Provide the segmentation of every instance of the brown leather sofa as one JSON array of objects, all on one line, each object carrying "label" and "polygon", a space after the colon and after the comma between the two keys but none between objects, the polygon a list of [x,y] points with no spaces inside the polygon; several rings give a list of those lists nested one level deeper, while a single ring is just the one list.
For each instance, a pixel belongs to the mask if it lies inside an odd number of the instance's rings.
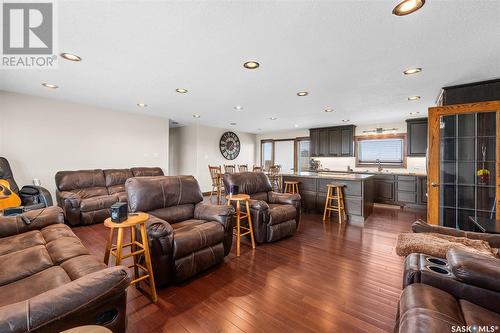
[{"label": "brown leather sofa", "polygon": [[[465,332],[459,328],[476,325],[492,328],[500,324],[500,259],[453,248],[448,251],[446,260],[437,267],[442,269],[438,272],[429,269],[436,266],[426,255],[415,253],[409,255],[405,260],[404,289],[401,295],[395,328],[395,332],[404,333]],[[479,328],[467,332],[479,332]],[[494,332],[490,330],[481,332]]]},{"label": "brown leather sofa", "polygon": [[241,173],[225,174],[223,175],[224,188],[229,189],[230,186],[237,185],[240,193],[248,194],[251,198],[250,203],[251,216],[252,220],[255,239],[258,243],[268,242],[272,242],[294,234],[299,225],[300,217],[301,197],[297,194],[284,194],[273,192],[269,179],[263,172],[242,172]]},{"label": "brown leather sofa", "polygon": [[159,177],[139,177],[129,178],[125,184],[130,211],[135,212],[141,211],[150,214],[150,218],[146,225],[151,252],[151,256],[155,281],[158,287],[185,280],[210,267],[222,262],[224,257],[231,251],[234,207],[228,206],[223,206],[204,204],[201,190],[195,178],[191,176],[161,176]]},{"label": "brown leather sofa", "polygon": [[492,248],[500,249],[500,234],[494,234],[478,232],[474,232],[464,231],[453,228],[434,225],[429,224],[421,220],[418,220],[412,224],[412,231],[415,233],[435,233],[453,236],[458,237],[465,237],[470,239],[481,240],[487,241]]},{"label": "brown leather sofa", "polygon": [[102,222],[110,216],[110,209],[111,205],[117,202],[127,202],[127,197],[125,190],[125,182],[128,178],[146,176],[158,176],[163,175],[162,169],[155,167],[151,168],[141,167],[128,169],[105,169],[69,171],[60,171],[56,173],[55,180],[57,188],[56,195],[58,205],[64,210],[66,221],[70,226],[87,225]]},{"label": "brown leather sofa", "polygon": [[57,332],[81,325],[103,325],[115,332],[126,332],[126,290],[130,282],[126,267],[120,266],[109,268],[87,250],[64,222],[63,212],[58,206],[43,209],[30,211],[24,214],[31,221],[29,225],[20,218],[14,216],[0,217],[0,305],[0,332]]}]

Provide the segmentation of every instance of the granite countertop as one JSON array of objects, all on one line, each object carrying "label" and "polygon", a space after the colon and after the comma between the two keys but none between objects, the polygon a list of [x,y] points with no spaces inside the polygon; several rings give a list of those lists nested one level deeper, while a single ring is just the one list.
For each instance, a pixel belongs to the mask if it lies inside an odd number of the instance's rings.
[{"label": "granite countertop", "polygon": [[324,178],[328,179],[349,180],[362,180],[370,178],[374,176],[373,174],[351,173],[332,172],[330,173],[304,172],[296,172],[288,174],[281,174],[284,176],[302,177],[309,178]]},{"label": "granite countertop", "polygon": [[[409,172],[396,171],[392,171],[389,169],[383,169],[385,170],[381,172],[373,171],[369,170],[365,171],[356,170],[350,171],[329,170],[309,171],[312,173],[330,173],[351,174],[360,174],[381,175],[395,175],[414,176],[427,177],[427,175],[423,173]],[[387,170],[389,171],[384,171]]]}]

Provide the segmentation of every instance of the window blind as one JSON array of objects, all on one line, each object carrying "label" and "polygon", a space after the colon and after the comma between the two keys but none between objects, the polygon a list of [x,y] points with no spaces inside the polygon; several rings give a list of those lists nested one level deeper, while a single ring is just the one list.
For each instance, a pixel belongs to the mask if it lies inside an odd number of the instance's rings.
[{"label": "window blind", "polygon": [[397,138],[391,138],[389,139],[379,139],[363,140],[358,142],[358,158],[360,163],[377,163],[377,160],[380,160],[380,163],[386,163],[403,164],[403,139]]}]

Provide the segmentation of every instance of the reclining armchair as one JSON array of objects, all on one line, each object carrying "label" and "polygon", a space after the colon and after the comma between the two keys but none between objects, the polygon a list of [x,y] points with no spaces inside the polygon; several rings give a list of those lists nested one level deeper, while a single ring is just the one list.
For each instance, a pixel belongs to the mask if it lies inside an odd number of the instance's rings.
[{"label": "reclining armchair", "polygon": [[230,206],[223,206],[204,204],[201,190],[197,181],[193,176],[158,176],[154,177],[136,177],[128,179],[125,184],[130,212],[146,212],[151,216],[146,223],[155,283],[159,286],[163,286],[176,282],[180,282],[189,278],[206,269],[222,262],[231,249],[233,233],[233,220],[234,208]]},{"label": "reclining armchair", "polygon": [[271,184],[267,176],[261,172],[240,172],[242,173],[224,174],[223,179],[225,189],[229,189],[235,185],[239,187],[239,193],[250,195],[250,208],[255,240],[259,243],[272,242],[294,234],[299,225],[300,217],[301,198],[299,194],[284,194],[273,192]]},{"label": "reclining armchair", "polygon": [[456,328],[476,325],[488,327],[498,325],[500,321],[500,259],[452,247],[447,253],[447,262],[443,265],[441,273],[432,272],[428,267],[432,267],[432,263],[427,260],[423,266],[423,254],[413,253],[405,259],[405,287],[400,298],[395,329],[395,333],[462,332]]},{"label": "reclining armchair", "polygon": [[8,181],[10,185],[11,190],[18,195],[21,199],[21,203],[26,211],[30,210],[39,209],[46,207],[52,206],[53,204],[52,198],[48,190],[40,186],[29,185],[23,186],[20,191],[19,188],[13,176],[11,168],[7,159],[3,157],[0,157],[0,179],[4,179]]}]

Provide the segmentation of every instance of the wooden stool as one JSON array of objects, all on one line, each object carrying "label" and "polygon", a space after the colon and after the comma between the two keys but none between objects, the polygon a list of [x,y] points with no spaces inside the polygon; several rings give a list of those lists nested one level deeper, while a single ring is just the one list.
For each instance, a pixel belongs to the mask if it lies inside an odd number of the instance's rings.
[{"label": "wooden stool", "polygon": [[60,332],[61,333],[112,333],[112,331],[107,328],[103,326],[91,325],[85,325],[87,326],[82,326],[76,327]]},{"label": "wooden stool", "polygon": [[[235,211],[236,219],[236,236],[237,256],[240,256],[240,241],[243,236],[250,234],[251,239],[252,249],[255,249],[255,243],[251,218],[249,203],[250,196],[246,194],[239,194],[235,195],[226,195],[227,205],[231,205],[231,201],[236,201],[236,213]],[[248,223],[248,228],[241,226],[241,220],[246,218]],[[240,201],[245,203],[246,212],[241,212],[240,207]],[[241,233],[242,228],[245,232]]]},{"label": "wooden stool", "polygon": [[286,181],[284,182],[285,186],[284,193],[294,194],[298,194],[299,192],[299,186],[298,188],[299,182],[297,181]]},{"label": "wooden stool", "polygon": [[[104,221],[104,225],[111,229],[108,237],[104,259],[105,264],[108,264],[110,255],[113,255],[116,259],[116,265],[120,265],[122,260],[129,257],[133,257],[134,264],[127,267],[134,268],[134,280],[131,281],[131,285],[136,284],[143,280],[148,279],[149,283],[150,291],[149,295],[152,301],[156,304],[157,298],[149,247],[147,235],[146,231],[145,222],[149,219],[149,215],[145,213],[140,212],[129,214],[128,219],[120,223],[113,223],[109,217]],[[131,238],[131,242],[123,245],[123,233],[126,228],[130,229]],[[139,264],[136,255],[144,254],[145,263],[146,267]],[[118,229],[117,238],[117,244],[113,246],[112,242],[114,229]],[[141,242],[136,241],[136,226],[139,225],[141,237]],[[131,254],[123,254],[123,248],[131,247]],[[139,276],[139,268],[147,274]]]},{"label": "wooden stool", "polygon": [[[331,211],[338,211],[338,219],[340,224],[342,224],[342,219],[347,220],[345,209],[343,193],[342,188],[345,186],[334,184],[327,184],[327,193],[324,211],[323,220],[325,221],[328,212],[328,218],[332,217],[331,216]],[[336,204],[332,204],[335,199]]]}]

